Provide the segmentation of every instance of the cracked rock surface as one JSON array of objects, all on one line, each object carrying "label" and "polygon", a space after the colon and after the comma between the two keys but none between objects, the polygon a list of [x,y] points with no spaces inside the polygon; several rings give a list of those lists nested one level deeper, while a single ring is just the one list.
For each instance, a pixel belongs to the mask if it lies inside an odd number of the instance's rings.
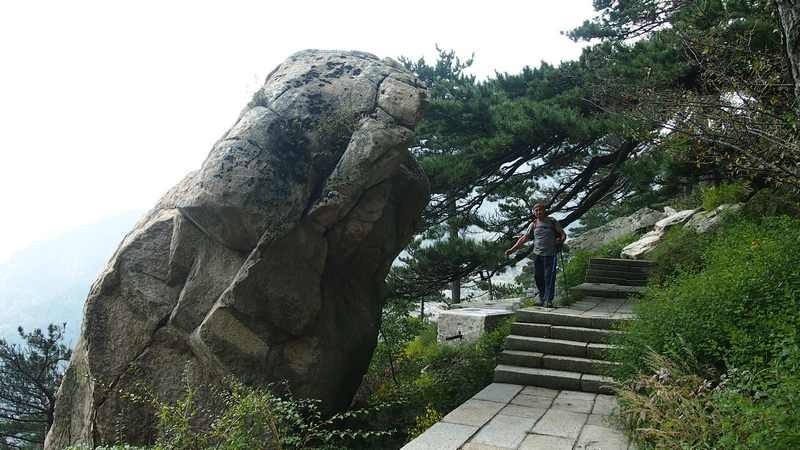
[{"label": "cracked rock surface", "polygon": [[79,444],[93,446],[116,442],[147,443],[154,439],[154,419],[148,406],[127,401],[123,396],[145,386],[162,400],[169,401],[182,397],[186,380],[199,386],[230,376],[258,385],[287,380],[296,394],[322,400],[325,411],[347,407],[364,374],[376,342],[383,300],[384,279],[393,260],[411,239],[429,195],[429,182],[407,150],[413,139],[413,127],[421,117],[426,95],[423,85],[395,62],[365,53],[309,50],[294,54],[272,72],[230,130],[214,146],[201,168],[182,179],[127,235],[92,288],[85,305],[81,333],[57,397],[55,421],[47,437],[47,450]]}]

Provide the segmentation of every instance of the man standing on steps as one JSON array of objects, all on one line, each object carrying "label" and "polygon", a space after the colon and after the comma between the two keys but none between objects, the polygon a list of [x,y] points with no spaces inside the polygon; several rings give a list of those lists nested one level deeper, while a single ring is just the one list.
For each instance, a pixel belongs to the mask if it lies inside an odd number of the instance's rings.
[{"label": "man standing on steps", "polygon": [[511,248],[506,251],[506,255],[509,256],[519,249],[523,244],[532,238],[534,242],[533,246],[534,260],[534,270],[535,280],[539,293],[539,306],[553,307],[553,300],[555,293],[555,289],[557,262],[557,254],[560,244],[566,240],[566,234],[557,220],[548,216],[543,203],[536,203],[533,208],[533,221],[526,231]]}]

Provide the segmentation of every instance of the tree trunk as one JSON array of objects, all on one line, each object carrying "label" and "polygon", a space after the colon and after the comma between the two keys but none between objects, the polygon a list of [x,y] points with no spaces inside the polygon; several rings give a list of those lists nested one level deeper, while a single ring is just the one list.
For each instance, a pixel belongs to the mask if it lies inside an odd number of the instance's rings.
[{"label": "tree trunk", "polygon": [[[459,239],[459,227],[456,218],[456,200],[455,195],[449,194],[447,199],[448,203],[448,214],[450,219],[448,223],[449,235],[450,240]],[[453,280],[450,284],[451,290],[451,302],[454,304],[460,303],[461,299],[461,278]]]},{"label": "tree trunk", "polygon": [[800,0],[774,0],[777,6],[784,42],[795,90],[795,111],[800,112]]}]

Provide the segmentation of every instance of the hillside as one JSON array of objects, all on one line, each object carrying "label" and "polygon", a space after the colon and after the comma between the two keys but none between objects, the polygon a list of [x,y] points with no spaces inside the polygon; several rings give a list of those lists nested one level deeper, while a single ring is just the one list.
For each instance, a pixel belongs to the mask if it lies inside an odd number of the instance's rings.
[{"label": "hillside", "polygon": [[0,298],[4,306],[3,318],[0,322],[0,337],[15,339],[18,325],[28,329],[39,327],[44,328],[49,323],[67,323],[67,342],[73,344],[78,334],[83,303],[93,281],[125,234],[141,215],[141,211],[133,211],[109,217],[97,222],[79,227],[54,238],[37,242],[13,255],[8,261],[0,265]]}]

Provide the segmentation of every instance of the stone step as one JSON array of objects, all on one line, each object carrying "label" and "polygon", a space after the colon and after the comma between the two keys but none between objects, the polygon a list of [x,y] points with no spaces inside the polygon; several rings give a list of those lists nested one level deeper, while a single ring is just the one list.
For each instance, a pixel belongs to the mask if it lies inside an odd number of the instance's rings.
[{"label": "stone step", "polygon": [[612,335],[616,335],[621,334],[621,332],[614,330],[581,327],[563,326],[551,326],[550,331],[550,338],[591,343],[608,343],[609,337]]},{"label": "stone step", "polygon": [[643,268],[650,269],[654,267],[656,263],[654,261],[646,260],[639,260],[616,258],[591,258],[589,262],[590,265],[596,264],[597,265],[602,265],[629,268]]},{"label": "stone step", "polygon": [[544,354],[540,352],[533,352],[517,350],[505,350],[498,355],[498,363],[502,365],[555,370],[601,375],[605,375],[609,374],[611,369],[619,363],[609,362],[609,361],[567,356]]},{"label": "stone step", "polygon": [[587,271],[591,270],[596,271],[619,272],[634,276],[642,277],[643,276],[648,276],[652,269],[645,267],[627,267],[613,264],[597,263],[590,263],[587,268]]},{"label": "stone step", "polygon": [[498,365],[494,372],[494,382],[544,387],[552,389],[582,391],[596,393],[613,394],[615,385],[613,379],[606,376],[567,371],[504,365]]},{"label": "stone step", "polygon": [[648,283],[646,279],[640,280],[634,280],[622,278],[614,278],[606,276],[592,275],[587,275],[584,281],[588,283],[605,284],[612,284],[630,286],[644,286]]},{"label": "stone step", "polygon": [[586,282],[571,288],[570,290],[582,295],[588,295],[596,297],[617,298],[626,298],[643,292],[646,288],[639,286],[628,286],[616,284],[592,283],[586,283]]},{"label": "stone step", "polygon": [[535,368],[539,368],[543,367],[542,359],[545,355],[540,352],[533,352],[518,350],[514,350],[504,349],[498,356],[498,364],[504,365]]},{"label": "stone step", "polygon": [[504,349],[531,352],[536,352],[544,354],[566,356],[595,359],[605,359],[607,352],[610,347],[609,344],[581,342],[568,340],[514,335],[508,335],[504,342]]},{"label": "stone step", "polygon": [[587,276],[598,276],[616,278],[630,280],[647,280],[649,276],[649,271],[629,270],[618,270],[618,267],[589,266],[587,270]]},{"label": "stone step", "polygon": [[515,322],[512,326],[512,334],[522,336],[559,339],[577,341],[596,343],[607,343],[610,335],[619,333],[618,331],[612,330],[593,328],[552,325],[544,323],[535,323]]},{"label": "stone step", "polygon": [[606,314],[590,315],[592,314],[580,314],[568,313],[561,309],[551,310],[544,310],[536,308],[522,308],[516,311],[517,322],[560,326],[577,327],[599,329],[610,329],[619,323],[631,319],[620,317],[610,317]]},{"label": "stone step", "polygon": [[604,375],[609,375],[612,368],[619,365],[619,363],[598,359],[585,358],[556,355],[543,355],[540,366],[546,369],[576,372],[585,374]]}]

